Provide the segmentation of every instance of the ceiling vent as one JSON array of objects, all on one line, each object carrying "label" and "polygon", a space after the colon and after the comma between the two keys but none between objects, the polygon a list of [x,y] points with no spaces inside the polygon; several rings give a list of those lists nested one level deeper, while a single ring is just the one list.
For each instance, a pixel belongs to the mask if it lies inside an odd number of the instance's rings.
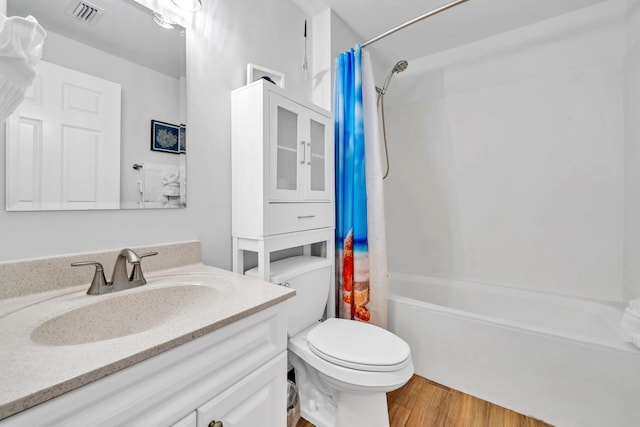
[{"label": "ceiling vent", "polygon": [[105,12],[102,8],[83,0],[73,0],[67,7],[65,11],[66,14],[77,19],[78,20],[90,24],[95,24]]}]

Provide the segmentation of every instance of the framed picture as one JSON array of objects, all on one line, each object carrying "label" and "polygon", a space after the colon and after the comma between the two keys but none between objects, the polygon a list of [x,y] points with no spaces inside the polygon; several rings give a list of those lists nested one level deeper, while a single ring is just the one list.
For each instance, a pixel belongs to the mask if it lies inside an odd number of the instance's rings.
[{"label": "framed picture", "polygon": [[180,127],[176,125],[154,120],[151,120],[151,151],[160,151],[179,154],[179,141]]},{"label": "framed picture", "polygon": [[284,73],[274,70],[269,69],[255,64],[249,63],[247,66],[247,85],[255,81],[266,77],[270,81],[283,89],[285,86],[285,77]]},{"label": "framed picture", "polygon": [[182,123],[179,127],[179,152],[182,153],[186,153],[186,125]]}]

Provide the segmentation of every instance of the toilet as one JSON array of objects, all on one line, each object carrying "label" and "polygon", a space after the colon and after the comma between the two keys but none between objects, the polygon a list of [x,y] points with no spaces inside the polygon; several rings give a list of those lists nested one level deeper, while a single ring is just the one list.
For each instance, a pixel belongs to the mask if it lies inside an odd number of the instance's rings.
[{"label": "toilet", "polygon": [[[288,325],[288,363],[293,367],[300,396],[301,412],[303,417],[318,427],[336,427],[359,426],[388,427],[389,423],[386,394],[404,385],[415,373],[408,344],[387,330],[367,323],[343,319],[331,318],[321,321],[329,294],[332,264],[330,259],[310,256],[296,256],[271,263],[271,282],[296,289],[296,296],[287,301]],[[256,267],[245,274],[257,277],[258,273]]]}]

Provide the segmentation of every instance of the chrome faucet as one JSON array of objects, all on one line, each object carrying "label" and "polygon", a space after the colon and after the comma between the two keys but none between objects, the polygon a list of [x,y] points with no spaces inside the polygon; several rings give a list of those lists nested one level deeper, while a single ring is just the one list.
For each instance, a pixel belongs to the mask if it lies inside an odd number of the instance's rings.
[{"label": "chrome faucet", "polygon": [[[142,257],[157,255],[157,252],[151,252],[139,255],[131,249],[126,248],[121,250],[117,258],[112,275],[111,285],[113,286],[113,292],[143,285],[147,283],[141,270],[140,262]],[[126,265],[127,261],[133,266],[132,271],[130,276],[127,275],[127,269]]]},{"label": "chrome faucet", "polygon": [[[100,263],[92,261],[87,261],[72,263],[71,266],[77,266],[96,265],[96,270],[91,285],[86,293],[92,295],[96,295],[128,289],[146,284],[147,283],[142,271],[140,263],[142,258],[149,256],[157,255],[159,252],[151,252],[139,255],[131,249],[126,248],[121,250],[117,257],[112,275],[111,282],[106,282],[103,266]],[[130,276],[127,275],[127,262],[133,265]]]},{"label": "chrome faucet", "polygon": [[90,286],[86,294],[93,295],[97,295],[112,292],[112,286],[108,283],[106,281],[102,264],[98,262],[90,261],[83,261],[70,264],[72,267],[94,265],[96,268],[94,276]]}]

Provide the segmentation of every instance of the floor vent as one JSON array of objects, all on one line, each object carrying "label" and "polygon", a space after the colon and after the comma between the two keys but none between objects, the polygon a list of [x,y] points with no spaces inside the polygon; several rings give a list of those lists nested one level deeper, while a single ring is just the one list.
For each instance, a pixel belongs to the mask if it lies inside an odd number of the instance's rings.
[{"label": "floor vent", "polygon": [[83,0],[73,0],[67,7],[65,11],[66,14],[75,18],[81,21],[89,24],[93,24],[98,21],[105,11],[101,8],[95,5]]}]

